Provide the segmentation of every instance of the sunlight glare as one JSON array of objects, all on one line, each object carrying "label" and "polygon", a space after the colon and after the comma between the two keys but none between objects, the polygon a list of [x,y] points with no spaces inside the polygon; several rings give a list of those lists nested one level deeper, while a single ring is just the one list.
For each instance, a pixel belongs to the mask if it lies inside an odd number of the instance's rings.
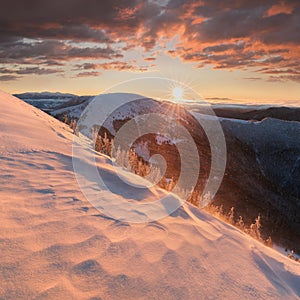
[{"label": "sunlight glare", "polygon": [[183,89],[180,87],[175,87],[172,92],[174,99],[179,100],[181,100],[183,97]]}]

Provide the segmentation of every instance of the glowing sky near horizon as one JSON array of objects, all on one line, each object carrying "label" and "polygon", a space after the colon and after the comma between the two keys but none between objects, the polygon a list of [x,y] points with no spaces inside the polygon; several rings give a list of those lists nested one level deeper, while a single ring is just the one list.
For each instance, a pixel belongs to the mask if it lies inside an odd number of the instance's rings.
[{"label": "glowing sky near horizon", "polygon": [[[38,1],[32,0],[26,1],[12,0],[2,5],[0,13],[1,26],[0,35],[0,89],[13,93],[32,91],[57,91],[85,95],[98,94],[114,85],[126,80],[144,77],[165,77],[187,84],[209,101],[230,102],[290,104],[297,105],[300,98],[300,2],[295,0],[228,0],[224,1],[210,0],[163,0],[142,0],[126,1],[122,0],[84,1]],[[145,95],[154,96],[154,88],[150,85],[145,87]]]}]

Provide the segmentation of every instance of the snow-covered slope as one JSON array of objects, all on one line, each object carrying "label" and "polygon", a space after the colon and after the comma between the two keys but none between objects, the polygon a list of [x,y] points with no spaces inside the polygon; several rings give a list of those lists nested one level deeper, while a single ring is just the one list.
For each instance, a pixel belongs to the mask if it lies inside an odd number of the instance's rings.
[{"label": "snow-covered slope", "polygon": [[[135,225],[112,220],[92,207],[83,196],[79,189],[73,173],[71,151],[72,135],[67,127],[44,113],[7,94],[0,92],[0,273],[0,299],[298,299],[300,295],[300,269],[299,264],[264,246],[232,227],[188,205],[182,207],[170,216],[159,221]],[[111,173],[110,179],[113,186],[116,176],[106,157],[99,157],[100,167]],[[145,197],[151,197],[152,191],[145,191]]]}]

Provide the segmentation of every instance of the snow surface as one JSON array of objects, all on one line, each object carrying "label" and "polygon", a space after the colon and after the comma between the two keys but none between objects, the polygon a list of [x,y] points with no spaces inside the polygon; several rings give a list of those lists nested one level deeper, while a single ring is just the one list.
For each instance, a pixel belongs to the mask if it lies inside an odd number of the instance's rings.
[{"label": "snow surface", "polygon": [[[0,92],[0,272],[0,299],[300,299],[300,268],[298,263],[257,242],[238,230],[187,204],[183,206],[170,216],[159,221],[143,224],[131,224],[113,220],[93,208],[79,190],[73,171],[71,150],[73,137],[69,129],[63,124],[35,108],[3,92]],[[107,158],[99,156],[100,167],[111,173],[111,184],[114,185],[117,177]],[[150,198],[155,191],[146,190],[144,196]],[[105,194],[108,199],[114,194]]]}]

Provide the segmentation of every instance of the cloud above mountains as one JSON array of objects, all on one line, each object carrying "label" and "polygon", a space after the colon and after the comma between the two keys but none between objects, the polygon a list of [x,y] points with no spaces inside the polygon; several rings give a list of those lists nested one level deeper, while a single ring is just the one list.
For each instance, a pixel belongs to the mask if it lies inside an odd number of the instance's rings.
[{"label": "cloud above mountains", "polygon": [[[225,69],[252,69],[279,79],[299,81],[300,63],[300,2],[295,0],[227,0],[223,1],[215,0],[169,0],[100,0],[74,0],[58,1],[32,0],[26,1],[12,0],[3,3],[0,12],[0,63],[5,70],[11,70],[2,76],[2,80],[14,80],[25,74],[62,74],[66,68],[66,64],[72,62],[80,65],[93,64],[95,68],[73,70],[79,76],[96,76],[100,69],[109,70],[145,71],[153,66],[153,57],[158,53],[165,53],[193,63],[200,68],[207,65]],[[138,51],[148,58],[141,63],[125,56],[128,51]],[[178,42],[172,47],[167,43],[176,37]]]}]

